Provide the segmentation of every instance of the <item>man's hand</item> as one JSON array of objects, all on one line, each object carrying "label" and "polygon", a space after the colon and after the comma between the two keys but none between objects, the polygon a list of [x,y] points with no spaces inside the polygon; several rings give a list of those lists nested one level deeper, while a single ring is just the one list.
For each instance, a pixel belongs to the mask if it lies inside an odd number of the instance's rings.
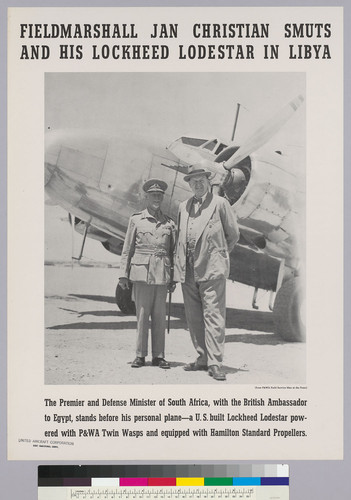
[{"label": "man's hand", "polygon": [[128,289],[129,289],[129,282],[128,278],[124,277],[120,277],[122,278],[119,278],[119,285],[123,290]]},{"label": "man's hand", "polygon": [[173,281],[167,285],[167,288],[168,292],[173,293],[175,290],[177,283]]}]

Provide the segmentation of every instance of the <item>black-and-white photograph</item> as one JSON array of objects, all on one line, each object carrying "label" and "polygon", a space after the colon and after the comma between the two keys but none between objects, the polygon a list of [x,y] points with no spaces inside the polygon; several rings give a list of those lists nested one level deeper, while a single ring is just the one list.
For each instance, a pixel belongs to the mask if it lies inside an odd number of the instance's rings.
[{"label": "black-and-white photograph", "polygon": [[72,73],[45,73],[45,384],[67,385],[140,384],[306,384],[305,284],[306,80],[303,72],[259,73],[230,72],[158,73]]}]

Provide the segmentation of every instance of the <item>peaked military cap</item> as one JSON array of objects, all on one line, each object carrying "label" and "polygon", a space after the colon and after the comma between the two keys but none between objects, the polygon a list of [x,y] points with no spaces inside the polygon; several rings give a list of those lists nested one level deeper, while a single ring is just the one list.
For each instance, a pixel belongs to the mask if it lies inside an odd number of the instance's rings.
[{"label": "peaked military cap", "polygon": [[168,186],[167,183],[161,180],[157,179],[150,179],[145,182],[143,186],[143,190],[147,193],[152,192],[159,192],[163,193],[167,190]]}]

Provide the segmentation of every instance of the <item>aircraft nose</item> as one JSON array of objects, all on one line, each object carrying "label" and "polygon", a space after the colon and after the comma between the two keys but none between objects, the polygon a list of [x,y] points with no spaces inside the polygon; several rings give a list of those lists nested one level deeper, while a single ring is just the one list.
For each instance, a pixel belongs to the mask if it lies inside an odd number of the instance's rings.
[{"label": "aircraft nose", "polygon": [[57,160],[59,153],[61,145],[62,139],[62,135],[57,132],[48,132],[45,137],[45,165],[51,166],[50,165],[54,166],[57,164]]},{"label": "aircraft nose", "polygon": [[53,171],[59,171],[70,176],[78,181],[92,183],[93,186],[99,181],[107,153],[109,138],[100,133],[76,130],[60,130],[47,132],[45,144],[45,175],[46,181],[50,179]]},{"label": "aircraft nose", "polygon": [[62,138],[62,134],[57,131],[51,131],[46,134],[45,139],[45,186],[48,184],[56,167],[61,147]]}]

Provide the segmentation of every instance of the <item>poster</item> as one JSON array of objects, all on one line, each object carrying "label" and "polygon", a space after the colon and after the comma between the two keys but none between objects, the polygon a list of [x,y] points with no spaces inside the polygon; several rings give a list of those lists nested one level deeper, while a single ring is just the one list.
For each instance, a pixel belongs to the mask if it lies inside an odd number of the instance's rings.
[{"label": "poster", "polygon": [[[274,427],[265,423],[257,430],[276,432],[276,437],[270,440],[268,456],[266,435],[255,435],[255,448],[246,445],[254,434],[240,435],[237,440],[235,460],[282,460],[341,459],[343,455],[342,412],[343,375],[342,314],[342,184],[342,94],[343,84],[342,9],[318,9],[318,20],[314,27],[319,49],[312,48],[307,30],[301,43],[291,43],[281,27],[291,23],[304,24],[306,11],[282,9],[278,20],[269,8],[234,11],[248,22],[269,23],[269,34],[259,38],[252,36],[245,56],[236,51],[235,66],[228,72],[228,55],[212,58],[213,52],[202,39],[206,57],[201,52],[198,41],[191,38],[191,26],[207,22],[207,13],[188,10],[187,18],[178,10],[145,9],[132,30],[134,11],[124,10],[130,34],[148,40],[154,29],[178,25],[177,37],[161,36],[165,59],[124,60],[115,59],[109,44],[103,44],[100,55],[88,36],[69,46],[49,36],[32,45],[33,32],[28,26],[38,23],[37,34],[41,38],[49,33],[43,25],[67,23],[65,10],[12,10],[10,24],[19,25],[24,14],[23,38],[28,37],[26,49],[16,30],[10,29],[9,50],[21,55],[9,62],[9,164],[26,165],[28,158],[35,167],[34,172],[24,168],[19,179],[16,172],[16,187],[22,194],[20,204],[13,194],[14,178],[9,167],[9,220],[15,220],[17,224],[9,224],[9,244],[30,227],[25,214],[38,221],[34,237],[26,240],[26,252],[32,263],[30,267],[13,253],[9,260],[9,297],[17,296],[19,288],[27,290],[26,315],[15,315],[9,302],[9,373],[9,421],[8,434],[10,459],[60,460],[159,460],[163,458],[182,459],[189,432],[190,460],[232,459],[232,448],[227,431],[233,429],[228,423],[222,424],[195,426],[195,422],[170,427],[169,422],[179,414],[172,407],[184,401],[188,418],[236,415],[251,417],[259,414],[283,417]],[[268,382],[239,383],[233,378],[222,388],[208,382],[159,384],[155,381],[148,385],[119,382],[118,386],[104,382],[100,384],[45,381],[43,355],[44,320],[43,289],[46,284],[43,270],[45,238],[43,204],[35,202],[31,213],[27,210],[30,200],[44,200],[42,178],[44,131],[48,124],[44,113],[49,111],[47,95],[56,76],[56,87],[67,78],[61,89],[65,95],[79,73],[87,81],[109,73],[118,73],[119,82],[137,72],[160,74],[160,80],[167,83],[167,72],[190,82],[191,74],[201,73],[205,81],[211,73],[228,75],[228,80],[237,72],[242,79],[250,73],[260,81],[264,73],[274,89],[280,73],[292,74],[291,82],[300,76],[305,92],[304,98],[306,134],[306,205],[307,330],[305,375],[284,382],[278,377]],[[115,444],[124,430],[110,422],[105,426],[69,425],[89,416],[126,418],[128,424],[123,446],[116,448]],[[143,420],[160,414],[164,433],[160,442],[167,443],[167,458],[157,448],[146,444],[160,436],[146,436],[147,430],[156,430]],[[82,24],[96,23],[107,14],[100,10],[84,12],[83,22],[81,10],[69,10],[69,23]],[[327,260],[320,248],[320,234],[328,220],[334,222],[329,227],[330,239],[334,241],[333,260]],[[331,163],[336,165],[333,171],[333,193],[329,182],[314,183],[321,170],[328,171]],[[270,412],[267,407],[271,399],[299,407]],[[322,292],[319,285],[321,268],[327,276],[332,295]],[[128,407],[127,411],[105,413],[103,407],[117,404]],[[215,401],[228,401],[229,411],[214,409]],[[214,23],[221,24],[224,11],[212,10]],[[333,371],[327,373],[321,360],[327,356]],[[274,48],[268,57],[264,38],[268,38]],[[42,293],[29,293],[35,280]],[[330,330],[335,332],[333,350],[330,352]],[[130,404],[135,399],[141,401],[142,411]],[[12,145],[19,140],[28,147],[21,149]],[[178,50],[180,44],[188,49],[188,57]],[[35,336],[27,336],[28,324],[36,332]],[[332,92],[333,101],[325,102],[326,92]],[[271,108],[272,97],[260,105]],[[88,402],[98,402],[98,408],[88,408]],[[208,444],[212,427],[215,432],[209,448]],[[208,405],[205,411],[189,408]],[[235,406],[254,406],[241,411]],[[327,151],[320,146],[326,143],[331,144]],[[263,118],[264,114],[261,107],[257,118]],[[23,110],[21,120],[19,125],[18,110]],[[162,400],[167,401],[168,408],[162,408]],[[301,420],[292,426],[292,417]],[[205,431],[195,439],[195,431]],[[328,204],[321,203],[328,195]],[[29,415],[26,408],[35,408]],[[208,38],[216,38],[214,31]]]}]

